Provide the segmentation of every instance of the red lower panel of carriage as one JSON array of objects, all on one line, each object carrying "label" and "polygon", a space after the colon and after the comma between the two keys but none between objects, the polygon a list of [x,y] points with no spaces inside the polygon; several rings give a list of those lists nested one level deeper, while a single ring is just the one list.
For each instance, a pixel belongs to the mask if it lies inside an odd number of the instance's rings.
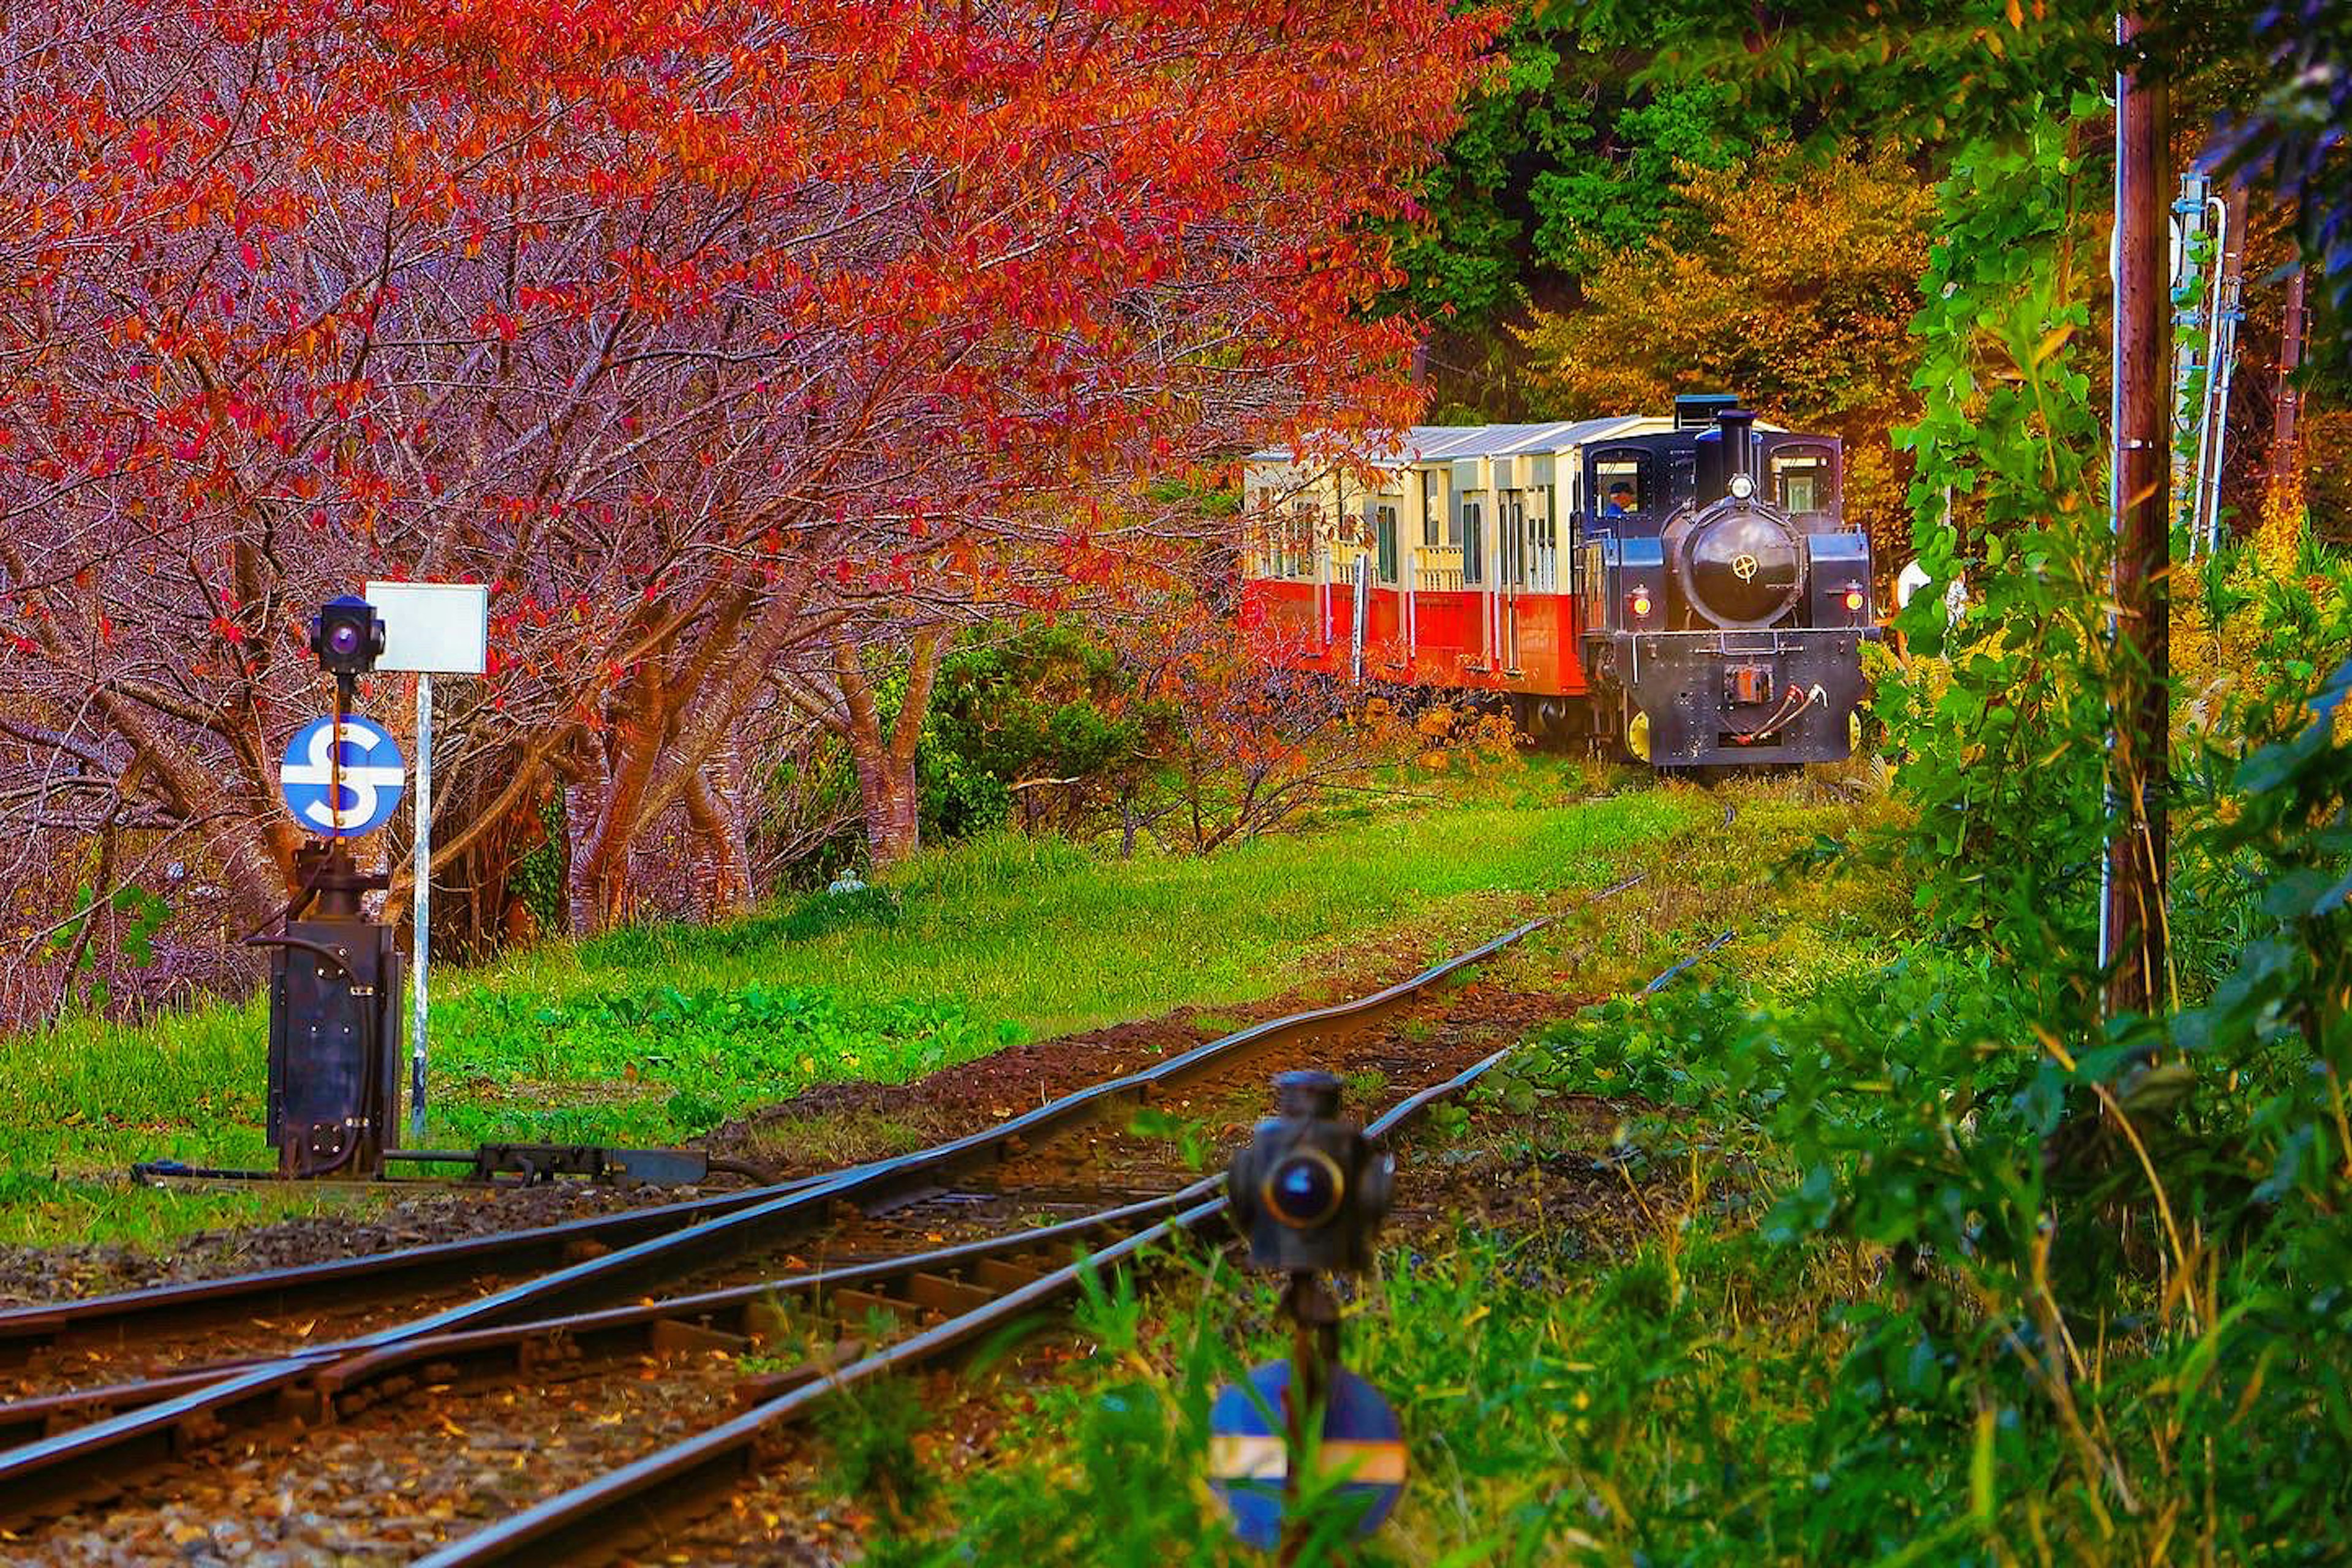
[{"label": "red lower panel of carriage", "polygon": [[[1589,689],[1580,657],[1576,600],[1571,595],[1422,591],[1374,588],[1368,594],[1363,640],[1364,676],[1376,680],[1541,695],[1584,696]],[[1288,663],[1339,675],[1349,674],[1354,646],[1354,595],[1348,585],[1252,579],[1243,585],[1244,623],[1271,631]]]}]

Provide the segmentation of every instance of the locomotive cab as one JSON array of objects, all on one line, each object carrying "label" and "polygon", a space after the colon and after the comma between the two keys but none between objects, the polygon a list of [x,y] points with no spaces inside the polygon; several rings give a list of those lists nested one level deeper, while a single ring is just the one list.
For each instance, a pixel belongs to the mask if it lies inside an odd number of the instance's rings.
[{"label": "locomotive cab", "polygon": [[1874,636],[1867,538],[1842,521],[1842,450],[1835,437],[1759,427],[1753,415],[1717,397],[1678,400],[1676,429],[1622,439],[1587,452],[1585,493],[1595,500],[1587,526],[1584,655],[1600,715],[1615,721],[1633,754],[1663,766],[1831,761],[1849,756],[1861,685],[1859,643]]}]

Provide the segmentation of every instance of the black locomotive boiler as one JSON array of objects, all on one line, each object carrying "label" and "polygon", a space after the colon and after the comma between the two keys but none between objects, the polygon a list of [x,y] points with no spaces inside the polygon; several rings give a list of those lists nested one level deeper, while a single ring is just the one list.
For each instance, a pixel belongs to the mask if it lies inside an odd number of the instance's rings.
[{"label": "black locomotive boiler", "polygon": [[1661,767],[1832,761],[1849,756],[1862,684],[1860,643],[1875,636],[1868,537],[1843,522],[1842,448],[1836,437],[1766,428],[1727,397],[1678,398],[1674,430],[1622,437],[1585,449],[1581,629],[1583,654],[1598,729],[1614,728],[1633,754]]}]

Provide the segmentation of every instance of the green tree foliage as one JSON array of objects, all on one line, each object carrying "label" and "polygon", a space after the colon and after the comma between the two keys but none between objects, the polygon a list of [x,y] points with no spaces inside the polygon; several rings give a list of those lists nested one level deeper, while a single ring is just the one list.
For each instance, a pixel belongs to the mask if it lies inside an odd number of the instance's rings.
[{"label": "green tree foliage", "polygon": [[[2084,254],[2085,208],[2097,205],[2105,174],[2084,163],[2069,123],[2047,113],[2021,142],[1975,142],[1958,158],[1941,191],[1943,218],[1923,288],[1922,418],[1898,438],[1917,458],[1911,491],[1918,560],[1935,581],[1895,623],[1922,661],[1915,682],[1892,693],[1882,710],[1903,756],[1897,789],[1917,810],[1913,858],[1923,911],[1942,926],[1973,933],[2032,969],[2079,982],[2089,952],[2104,820],[2099,784],[2105,718],[2104,587],[2111,545],[2105,517],[2101,430],[2083,361],[2103,254]],[[1968,580],[1974,602],[1957,626],[1947,626],[1940,588],[1958,576]]]},{"label": "green tree foliage", "polygon": [[1134,679],[1112,649],[1070,622],[994,628],[964,638],[944,661],[925,730],[919,761],[926,835],[944,841],[1004,824],[1019,810],[1018,795],[1035,792],[1021,820],[1077,828],[1087,812],[1132,789],[1155,766],[1144,753],[1164,713],[1134,697]]},{"label": "green tree foliage", "polygon": [[2313,292],[2329,305],[2315,341],[2334,345],[2332,371],[2339,376],[2352,371],[2352,155],[2344,143],[2345,126],[2352,117],[2352,10],[2330,0],[2302,0],[2302,4],[2271,5],[2263,14],[2259,32],[2271,66],[2266,92],[2249,112],[2230,118],[2215,160],[2223,170],[2257,180],[2296,209],[2299,249],[2317,285]]},{"label": "green tree foliage", "polygon": [[[1659,26],[1652,78],[1663,81],[1706,80],[1735,90],[1741,101],[1806,135],[1831,139],[1886,137],[1955,146],[2025,129],[2053,89],[2109,79],[2113,66],[2114,6],[2085,0],[1782,0],[1769,5],[1684,7],[1671,26]],[[2210,21],[2221,13],[2251,14],[2241,0],[2157,9],[2156,57],[2190,70],[2229,39],[2242,47],[2245,28]],[[1633,26],[1652,9],[1643,0],[1591,0],[1590,26]]]},{"label": "green tree foliage", "polygon": [[1631,18],[1603,26],[1566,7],[1536,4],[1521,6],[1499,47],[1502,61],[1467,106],[1465,121],[1422,193],[1423,216],[1399,250],[1402,304],[1475,333],[1512,314],[1536,294],[1570,287],[1612,253],[1682,229],[1692,215],[1679,190],[1687,170],[1727,168],[1746,158],[1770,123],[1724,86],[1702,82],[1648,87],[1639,78],[1654,37],[1671,16]]},{"label": "green tree foliage", "polygon": [[[1013,823],[1087,837],[1105,811],[1139,789],[1160,769],[1151,753],[1166,720],[1165,710],[1138,696],[1136,677],[1112,648],[1076,622],[1039,620],[980,626],[964,633],[941,660],[919,738],[916,766],[922,841],[945,844]],[[846,744],[828,733],[812,736],[807,754],[782,764],[764,789],[770,854],[786,867],[789,886],[818,886],[865,860],[857,788]],[[886,732],[896,724],[908,689],[906,670],[900,667],[874,674],[874,700]]]},{"label": "green tree foliage", "polygon": [[1886,559],[1909,533],[1902,476],[1891,462],[1888,432],[1917,416],[1920,405],[1911,384],[1921,353],[1911,331],[1936,199],[1897,148],[1807,161],[1784,142],[1765,142],[1753,160],[1718,170],[1683,164],[1679,196],[1687,212],[1673,225],[1600,259],[1586,279],[1584,304],[1569,311],[1538,310],[1518,338],[1530,353],[1529,374],[1544,412],[1572,418],[1666,405],[1676,392],[1733,388],[1772,418],[1843,436],[1848,446],[1847,514],[1867,524]]},{"label": "green tree foliage", "polygon": [[1571,276],[1584,277],[1621,251],[1701,231],[1705,216],[1683,187],[1696,172],[1726,170],[1758,153],[1757,139],[1762,129],[1752,115],[1740,113],[1731,90],[1712,83],[1658,89],[1644,101],[1625,101],[1605,138],[1588,121],[1583,143],[1556,167],[1538,172],[1530,184],[1530,199],[1536,215],[1535,252],[1538,263]]}]

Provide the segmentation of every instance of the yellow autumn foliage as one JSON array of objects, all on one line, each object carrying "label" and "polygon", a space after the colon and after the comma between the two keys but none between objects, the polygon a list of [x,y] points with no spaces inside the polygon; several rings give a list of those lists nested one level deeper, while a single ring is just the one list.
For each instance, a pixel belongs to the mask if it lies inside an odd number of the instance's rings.
[{"label": "yellow autumn foliage", "polygon": [[1583,303],[1564,311],[1538,311],[1519,337],[1532,355],[1527,371],[1554,417],[1580,417],[1665,407],[1676,392],[1734,391],[1769,420],[1840,435],[1847,447],[1847,516],[1867,525],[1883,562],[1908,554],[1907,458],[1892,448],[1888,432],[1917,416],[1918,400],[1909,384],[1920,354],[1909,333],[1935,213],[1934,187],[1895,149],[1810,161],[1785,144],[1767,144],[1749,163],[1723,171],[1685,166],[1683,189],[1696,215],[1688,225],[1610,259],[1585,279]]}]

